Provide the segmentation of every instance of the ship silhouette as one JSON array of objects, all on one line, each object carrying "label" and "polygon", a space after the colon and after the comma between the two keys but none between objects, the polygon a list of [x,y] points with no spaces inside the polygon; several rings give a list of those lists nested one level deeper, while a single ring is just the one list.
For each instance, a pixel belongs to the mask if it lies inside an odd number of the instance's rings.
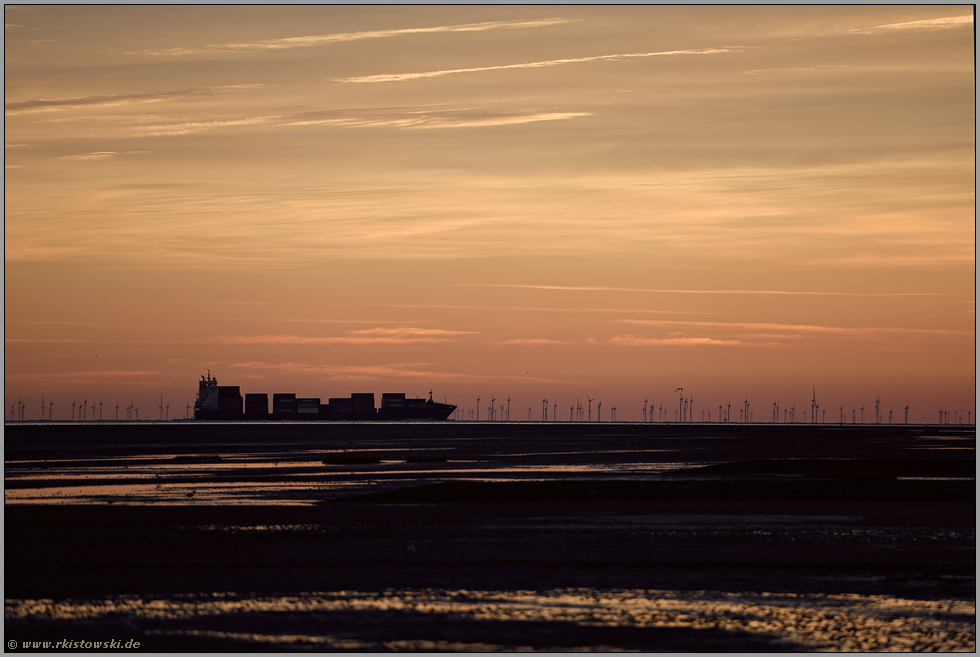
[{"label": "ship silhouette", "polygon": [[211,376],[209,369],[206,375],[202,375],[194,408],[194,420],[285,420],[308,421],[351,421],[446,420],[457,409],[455,405],[433,402],[431,390],[428,399],[406,397],[405,393],[382,393],[380,408],[375,408],[375,393],[354,393],[348,398],[330,398],[326,404],[321,404],[320,398],[299,398],[293,393],[274,393],[271,413],[267,393],[247,393],[243,399],[239,386],[219,386],[217,378]]}]

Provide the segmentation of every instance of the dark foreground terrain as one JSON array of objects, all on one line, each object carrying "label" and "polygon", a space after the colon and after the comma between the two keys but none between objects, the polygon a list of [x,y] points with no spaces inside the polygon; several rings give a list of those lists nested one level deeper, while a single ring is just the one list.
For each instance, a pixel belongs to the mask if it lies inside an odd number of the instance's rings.
[{"label": "dark foreground terrain", "polygon": [[[185,434],[138,427],[46,432],[40,425],[19,433],[6,427],[5,638],[19,652],[43,650],[43,642],[133,640],[149,651],[205,650],[454,651],[485,650],[793,651],[798,650],[975,650],[975,471],[973,430],[828,434],[814,431],[703,436],[623,425],[560,433],[560,427],[527,425],[520,429],[467,425],[364,430],[273,426],[243,442],[240,428]],[[210,484],[253,491],[229,504],[198,503]],[[126,486],[147,486],[146,477],[182,492],[130,498]],[[58,499],[59,504],[12,503],[16,500]],[[63,498],[43,497],[52,487],[67,493]]]}]

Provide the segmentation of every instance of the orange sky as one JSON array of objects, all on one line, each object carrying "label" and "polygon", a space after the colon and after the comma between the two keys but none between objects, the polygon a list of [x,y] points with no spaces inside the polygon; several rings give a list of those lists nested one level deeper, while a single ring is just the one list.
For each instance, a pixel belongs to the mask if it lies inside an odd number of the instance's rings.
[{"label": "orange sky", "polygon": [[540,418],[543,398],[567,421],[571,405],[595,396],[621,420],[640,419],[645,398],[674,410],[679,386],[694,399],[695,415],[749,399],[756,420],[771,420],[773,403],[808,411],[812,385],[828,422],[863,405],[869,421],[876,393],[899,422],[908,402],[912,421],[975,408],[975,112],[973,16],[965,6],[762,7],[310,7],[5,7],[5,418],[18,398],[36,420],[42,393],[58,419],[70,418],[72,402],[103,400],[105,418],[132,401],[155,420],[161,394],[173,417],[183,417],[205,368],[245,392],[288,392],[325,398],[361,391],[433,394],[467,409],[511,396],[512,418]]}]

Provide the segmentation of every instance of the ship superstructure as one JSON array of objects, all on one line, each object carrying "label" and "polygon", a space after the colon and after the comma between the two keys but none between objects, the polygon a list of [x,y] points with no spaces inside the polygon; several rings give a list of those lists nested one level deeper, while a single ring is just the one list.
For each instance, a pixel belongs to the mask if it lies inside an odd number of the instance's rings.
[{"label": "ship superstructure", "polygon": [[271,412],[268,393],[247,393],[243,399],[239,386],[219,386],[216,377],[212,377],[209,370],[207,375],[201,377],[197,399],[194,406],[195,420],[296,420],[300,421],[447,420],[457,407],[450,404],[433,402],[431,390],[428,399],[406,397],[405,393],[382,393],[381,408],[375,408],[375,393],[354,393],[345,398],[329,398],[327,404],[322,404],[320,398],[297,397],[294,393],[273,393]]}]

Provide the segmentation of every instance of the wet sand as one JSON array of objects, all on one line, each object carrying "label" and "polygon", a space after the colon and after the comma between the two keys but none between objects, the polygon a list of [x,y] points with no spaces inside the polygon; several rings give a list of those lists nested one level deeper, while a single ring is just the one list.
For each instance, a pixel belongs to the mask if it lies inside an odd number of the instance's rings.
[{"label": "wet sand", "polygon": [[[625,428],[568,434],[537,426],[534,439],[478,426],[453,439],[451,426],[399,428],[388,438],[374,426],[352,446],[346,428],[311,437],[308,427],[288,427],[262,441],[184,438],[131,428],[89,433],[8,433],[6,457],[8,492],[50,490],[69,483],[94,494],[56,504],[5,504],[5,627],[8,640],[136,638],[144,650],[638,650],[642,651],[975,650],[975,496],[974,435],[856,433],[818,438],[812,433],[747,437],[651,434]],[[132,485],[164,471],[122,472],[149,459],[172,469],[168,476],[198,488],[223,477],[319,482],[280,496],[262,485],[244,504],[202,504],[184,494],[177,505],[92,492],[111,473]],[[262,461],[261,474],[235,465],[242,456]],[[43,486],[30,481],[45,475],[47,462],[57,471]],[[88,467],[101,474],[78,486]]]}]

